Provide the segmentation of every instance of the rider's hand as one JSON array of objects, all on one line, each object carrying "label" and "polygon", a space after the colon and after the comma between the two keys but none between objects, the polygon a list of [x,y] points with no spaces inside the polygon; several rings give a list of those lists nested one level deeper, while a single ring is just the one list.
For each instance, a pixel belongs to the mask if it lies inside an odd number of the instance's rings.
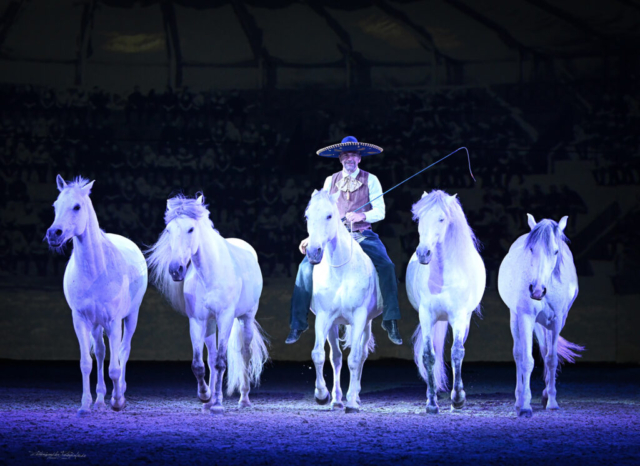
[{"label": "rider's hand", "polygon": [[299,249],[302,254],[306,254],[306,249],[307,247],[309,242],[309,238],[304,238],[306,239],[302,240],[299,246]]},{"label": "rider's hand", "polygon": [[346,214],[346,218],[349,223],[354,223],[361,222],[366,220],[366,217],[364,213],[356,212],[350,212]]}]

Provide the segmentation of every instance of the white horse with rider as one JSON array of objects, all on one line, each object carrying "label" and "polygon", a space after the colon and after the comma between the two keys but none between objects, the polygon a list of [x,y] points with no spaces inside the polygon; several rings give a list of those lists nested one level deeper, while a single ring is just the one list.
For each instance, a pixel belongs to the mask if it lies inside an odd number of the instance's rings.
[{"label": "white horse with rider", "polygon": [[548,219],[537,222],[531,214],[527,214],[530,232],[519,237],[512,245],[499,270],[498,289],[501,297],[510,310],[510,324],[514,343],[513,354],[517,366],[516,401],[515,407],[519,417],[532,417],[530,379],[534,364],[532,352],[534,334],[538,342],[540,351],[544,361],[545,387],[542,396],[542,406],[549,410],[559,409],[556,397],[556,374],[559,362],[573,362],[583,347],[567,341],[560,336],[570,309],[578,294],[578,281],[572,254],[567,244],[567,239],[564,233],[568,218],[564,217],[558,222]]},{"label": "white horse with rider", "polygon": [[325,358],[325,341],[329,342],[331,353],[331,361],[334,371],[334,383],[331,395],[331,406],[335,409],[343,408],[340,374],[342,363],[339,331],[340,325],[346,325],[344,347],[351,347],[348,362],[350,373],[350,381],[345,412],[358,412],[363,365],[368,355],[374,348],[374,339],[371,329],[372,320],[382,313],[382,299],[380,295],[377,275],[372,262],[342,223],[336,202],[340,192],[331,195],[324,191],[314,191],[305,213],[309,237],[306,253],[309,260],[313,265],[313,291],[311,309],[315,314],[315,344],[311,355],[316,369],[315,399],[320,404],[326,404],[330,399],[323,373]]},{"label": "white horse with rider", "polygon": [[[227,395],[231,396],[237,389],[240,393],[239,407],[250,407],[249,393],[251,383],[258,384],[264,365],[268,358],[265,338],[259,325],[255,320],[263,285],[263,281],[256,252],[249,244],[239,239],[223,238],[213,226],[203,196],[188,198],[181,195],[168,200],[165,215],[166,226],[157,243],[148,250],[148,260],[152,281],[165,296],[174,308],[188,317],[193,351],[192,370],[198,382],[198,396],[212,414],[223,413],[223,377],[227,370]],[[205,381],[205,368],[203,360],[203,344],[208,350],[209,381]]]},{"label": "white horse with rider", "polygon": [[420,242],[408,265],[406,277],[407,292],[411,304],[419,313],[420,323],[414,334],[414,358],[422,377],[427,383],[427,413],[438,413],[437,391],[447,391],[448,381],[444,358],[444,344],[449,324],[452,328],[453,338],[451,357],[453,369],[453,388],[451,392],[452,408],[461,409],[466,399],[461,376],[462,363],[465,353],[464,345],[468,336],[470,320],[474,312],[479,312],[479,305],[485,289],[486,275],[484,264],[478,252],[478,242],[467,221],[457,196],[436,190],[424,195],[412,208],[413,218],[418,221]]},{"label": "white horse with rider", "polygon": [[130,240],[118,235],[105,233],[100,229],[95,211],[89,196],[94,183],[79,177],[67,184],[58,174],[57,186],[60,193],[54,204],[55,218],[46,235],[50,248],[60,251],[68,241],[73,241],[73,251],[65,271],[63,283],[64,294],[71,309],[74,328],[80,345],[80,364],[83,377],[83,396],[78,415],[89,414],[93,400],[90,387],[90,375],[92,368],[91,351],[95,354],[98,371],[95,408],[105,407],[106,386],[104,380],[104,362],[106,350],[103,338],[103,331],[108,335],[110,350],[109,375],[113,383],[111,402],[112,409],[118,411],[124,408],[126,387],[125,372],[131,349],[131,341],[137,325],[139,308],[147,287],[147,266],[143,255],[138,247]]}]

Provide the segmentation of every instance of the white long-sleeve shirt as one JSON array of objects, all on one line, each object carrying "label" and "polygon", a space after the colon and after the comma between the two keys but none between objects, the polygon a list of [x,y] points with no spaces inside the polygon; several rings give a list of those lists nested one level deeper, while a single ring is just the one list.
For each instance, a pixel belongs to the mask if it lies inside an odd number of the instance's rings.
[{"label": "white long-sleeve shirt", "polygon": [[[370,211],[364,212],[366,221],[369,223],[374,223],[383,220],[386,212],[384,200],[383,196],[370,203],[372,208]],[[368,182],[369,196],[369,201],[381,195],[383,192],[381,185],[377,177],[369,172]],[[332,175],[326,178],[324,183],[323,190],[330,192],[332,179]],[[342,172],[343,176],[350,176],[355,179],[358,175],[360,170],[358,167],[354,173],[350,174],[343,170]]]}]

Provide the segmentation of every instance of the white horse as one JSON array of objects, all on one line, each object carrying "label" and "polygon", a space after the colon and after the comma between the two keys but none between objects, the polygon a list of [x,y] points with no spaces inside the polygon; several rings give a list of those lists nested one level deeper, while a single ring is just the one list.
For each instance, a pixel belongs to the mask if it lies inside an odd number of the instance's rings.
[{"label": "white horse", "polygon": [[[153,282],[169,301],[174,308],[188,317],[193,351],[192,370],[198,382],[198,396],[212,414],[223,413],[222,383],[227,366],[227,395],[231,396],[237,388],[240,392],[239,407],[251,407],[249,397],[250,383],[258,384],[263,367],[268,358],[265,339],[255,318],[262,290],[263,281],[256,253],[250,245],[239,239],[225,239],[213,227],[203,196],[194,199],[178,196],[168,200],[165,215],[166,228],[155,245],[148,252],[148,261]],[[209,381],[205,381],[205,369],[203,361],[203,347],[205,343],[208,351]]]},{"label": "white horse", "polygon": [[342,353],[340,348],[339,325],[347,325],[343,346],[352,348],[347,362],[350,370],[350,383],[347,395],[346,413],[359,412],[360,384],[364,362],[375,345],[371,327],[372,320],[382,313],[382,300],[380,296],[377,275],[372,262],[341,222],[337,204],[338,193],[330,195],[325,191],[315,191],[306,210],[306,215],[309,240],[306,252],[308,260],[314,265],[313,276],[313,291],[311,309],[316,314],[315,327],[315,343],[312,355],[316,370],[315,399],[320,404],[326,404],[330,399],[323,373],[325,358],[325,340],[329,342],[334,373],[334,383],[331,402],[332,409],[343,408],[340,375],[342,363]]},{"label": "white horse", "polygon": [[453,369],[453,388],[451,392],[452,408],[462,408],[466,398],[461,376],[461,367],[465,352],[464,345],[468,335],[470,320],[474,311],[479,312],[479,305],[485,289],[486,275],[484,264],[477,250],[478,244],[474,234],[469,226],[459,201],[455,195],[451,196],[442,191],[436,190],[424,195],[412,208],[413,218],[419,222],[420,243],[408,265],[406,279],[407,294],[412,305],[419,313],[420,323],[413,336],[414,346],[414,358],[421,376],[427,382],[427,413],[438,413],[437,390],[446,391],[448,384],[443,352],[448,323],[452,327],[453,339],[451,354]]},{"label": "white horse", "polygon": [[131,340],[136,328],[140,305],[147,287],[147,269],[144,257],[138,247],[131,241],[119,235],[105,234],[99,227],[97,217],[89,196],[94,182],[90,182],[80,177],[67,184],[59,174],[56,182],[60,193],[54,204],[55,218],[46,235],[50,248],[60,251],[65,243],[73,238],[73,251],[65,271],[63,285],[65,297],[72,310],[73,325],[79,342],[81,355],[81,369],[83,376],[83,396],[78,415],[86,415],[91,411],[92,396],[90,388],[90,375],[92,368],[91,350],[95,353],[98,371],[96,408],[105,407],[104,397],[106,393],[103,370],[105,351],[103,328],[109,338],[110,354],[109,375],[113,382],[111,405],[114,410],[119,411],[125,406],[125,395],[126,387],[125,374],[131,348]]},{"label": "white horse", "polygon": [[532,417],[530,379],[534,364],[532,349],[534,332],[544,361],[546,386],[542,396],[542,404],[546,409],[557,410],[555,379],[559,360],[573,362],[584,348],[568,341],[559,336],[572,305],[578,294],[577,276],[572,254],[566,243],[567,239],[563,232],[567,224],[567,215],[557,222],[545,218],[537,223],[532,215],[527,214],[531,232],[518,238],[513,244],[499,269],[498,288],[501,297],[510,310],[511,332],[514,340],[513,353],[517,368],[516,401],[516,410],[519,416],[528,418]]}]

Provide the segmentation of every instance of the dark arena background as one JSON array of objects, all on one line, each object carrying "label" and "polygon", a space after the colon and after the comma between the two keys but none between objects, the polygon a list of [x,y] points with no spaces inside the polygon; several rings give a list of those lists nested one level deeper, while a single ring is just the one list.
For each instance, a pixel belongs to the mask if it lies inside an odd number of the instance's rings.
[{"label": "dark arena background", "polygon": [[[141,0],[0,0],[0,464],[369,464],[638,464],[640,460],[640,94],[640,0]],[[238,409],[237,395],[225,398],[222,417],[202,412],[191,367],[192,352],[187,318],[173,311],[151,284],[144,297],[127,372],[127,405],[120,413],[105,408],[77,418],[82,392],[78,342],[61,282],[71,249],[56,255],[42,239],[54,218],[57,173],[69,181],[79,175],[95,181],[91,196],[102,229],[128,237],[144,250],[163,231],[166,200],[177,193],[205,195],[215,227],[225,237],[242,238],[256,249],[265,283],[257,319],[272,340],[261,386],[252,390],[253,410]],[[374,225],[397,269],[403,346],[391,345],[377,318],[373,325],[378,347],[364,365],[360,413],[348,414],[314,403],[313,328],[294,345],[283,344],[289,330],[289,306],[306,226],[303,213],[312,191],[341,168],[337,160],[318,157],[314,152],[349,135],[384,148],[383,154],[363,158],[360,167],[377,175],[385,191],[462,145],[468,147],[476,182],[470,177],[464,152],[454,155],[386,195],[386,219]],[[425,383],[419,378],[410,341],[419,319],[405,292],[405,271],[420,238],[410,207],[432,188],[457,194],[480,243],[488,277],[480,317],[472,318],[462,373],[468,400],[463,410],[450,410],[449,393],[440,393],[440,415],[425,414]],[[519,418],[514,408],[516,376],[508,311],[497,292],[498,267],[514,240],[528,231],[526,212],[538,219],[569,217],[566,232],[577,268],[580,291],[561,335],[587,348],[575,364],[566,364],[558,376],[558,413],[542,409],[542,361],[538,356],[532,378],[533,418]],[[342,384],[346,394],[349,377],[344,363]],[[324,371],[331,382],[329,360]],[[91,385],[95,397],[95,365]]]}]

